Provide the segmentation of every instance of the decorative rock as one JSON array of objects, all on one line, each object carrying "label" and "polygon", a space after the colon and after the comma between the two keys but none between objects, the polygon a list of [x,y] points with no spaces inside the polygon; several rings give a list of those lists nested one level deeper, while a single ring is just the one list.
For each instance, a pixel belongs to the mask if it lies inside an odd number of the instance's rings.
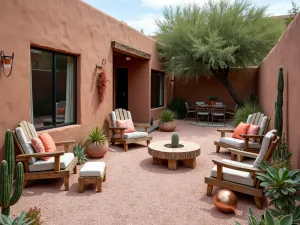
[{"label": "decorative rock", "polygon": [[237,206],[237,198],[235,194],[231,191],[226,189],[220,189],[214,194],[213,201],[215,205],[218,210],[224,213],[233,213]]}]

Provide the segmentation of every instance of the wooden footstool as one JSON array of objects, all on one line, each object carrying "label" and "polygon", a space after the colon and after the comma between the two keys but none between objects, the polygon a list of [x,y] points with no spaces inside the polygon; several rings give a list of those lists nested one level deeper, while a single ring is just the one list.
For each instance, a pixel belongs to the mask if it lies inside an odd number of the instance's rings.
[{"label": "wooden footstool", "polygon": [[96,183],[97,188],[97,192],[101,192],[102,190],[102,182],[106,181],[106,169],[105,162],[86,162],[83,167],[80,169],[78,181],[78,190],[81,194],[84,190],[84,184],[89,183]]}]

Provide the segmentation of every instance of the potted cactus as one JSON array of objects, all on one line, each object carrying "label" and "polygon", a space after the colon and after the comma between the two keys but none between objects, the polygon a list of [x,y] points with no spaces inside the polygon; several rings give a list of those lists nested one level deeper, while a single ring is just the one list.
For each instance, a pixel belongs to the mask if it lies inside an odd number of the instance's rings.
[{"label": "potted cactus", "polygon": [[94,158],[99,158],[104,156],[107,152],[109,147],[107,139],[108,139],[106,133],[103,131],[97,126],[91,130],[88,134],[86,138],[85,145],[85,152],[89,157]]},{"label": "potted cactus", "polygon": [[179,135],[176,133],[175,132],[172,136],[171,141],[171,147],[174,148],[178,148],[179,146]]},{"label": "potted cactus", "polygon": [[174,130],[175,130],[176,126],[176,116],[175,112],[174,112],[170,110],[162,110],[159,116],[159,124],[158,124],[160,132],[161,131],[170,132]]}]

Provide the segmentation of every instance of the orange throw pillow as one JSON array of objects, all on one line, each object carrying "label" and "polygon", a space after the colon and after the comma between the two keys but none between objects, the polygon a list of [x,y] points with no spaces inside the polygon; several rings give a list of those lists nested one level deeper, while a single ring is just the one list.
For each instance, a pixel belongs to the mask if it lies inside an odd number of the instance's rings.
[{"label": "orange throw pillow", "polygon": [[57,151],[55,143],[52,138],[49,134],[45,132],[40,135],[39,136],[39,137],[43,144],[46,152],[53,152]]},{"label": "orange throw pillow", "polygon": [[247,134],[248,130],[250,126],[250,124],[246,124],[242,122],[235,128],[233,135],[231,136],[234,138],[241,139],[245,139],[241,137],[240,138],[240,134]]},{"label": "orange throw pillow", "polygon": [[134,127],[134,125],[131,119],[127,119],[129,120],[117,120],[117,127],[120,128],[126,128],[124,132],[125,133],[129,133],[134,132],[136,131]]},{"label": "orange throw pillow", "polygon": [[[33,148],[36,153],[45,153],[45,148],[42,142],[38,137],[35,137],[31,139],[31,143]],[[44,158],[40,158],[43,160],[49,160],[49,157],[42,157]]]},{"label": "orange throw pillow", "polygon": [[[259,125],[254,125],[250,124],[250,126],[248,130],[247,134],[252,135],[257,135],[259,131],[260,127]],[[249,141],[254,142],[255,142],[255,138],[249,138]]]}]

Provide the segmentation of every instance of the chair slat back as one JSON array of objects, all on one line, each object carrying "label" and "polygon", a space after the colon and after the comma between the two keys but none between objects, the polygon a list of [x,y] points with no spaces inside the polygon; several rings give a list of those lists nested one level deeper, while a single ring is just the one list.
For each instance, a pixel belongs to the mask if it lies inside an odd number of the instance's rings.
[{"label": "chair slat back", "polygon": [[187,110],[189,109],[189,106],[187,102],[185,102],[186,111]]},{"label": "chair slat back", "polygon": [[21,127],[26,137],[27,141],[29,141],[30,142],[32,138],[37,136],[35,130],[34,131],[30,123],[26,121],[22,121],[17,125],[20,127]]},{"label": "chair slat back", "polygon": [[25,153],[17,136],[15,131],[13,131],[13,137],[16,144],[20,152],[20,154],[25,154]]},{"label": "chair slat back", "polygon": [[125,120],[130,119],[129,114],[128,116],[128,111],[124,109],[119,108],[115,110],[116,118],[118,120]]},{"label": "chair slat back", "polygon": [[262,120],[264,116],[264,114],[259,112],[257,113],[252,114],[251,120],[250,120],[249,124],[258,125],[259,125]]},{"label": "chair slat back", "polygon": [[224,113],[225,115],[226,107],[225,105],[213,105],[212,109],[212,113]]},{"label": "chair slat back", "polygon": [[200,112],[209,112],[210,110],[208,105],[197,105],[197,111]]}]

